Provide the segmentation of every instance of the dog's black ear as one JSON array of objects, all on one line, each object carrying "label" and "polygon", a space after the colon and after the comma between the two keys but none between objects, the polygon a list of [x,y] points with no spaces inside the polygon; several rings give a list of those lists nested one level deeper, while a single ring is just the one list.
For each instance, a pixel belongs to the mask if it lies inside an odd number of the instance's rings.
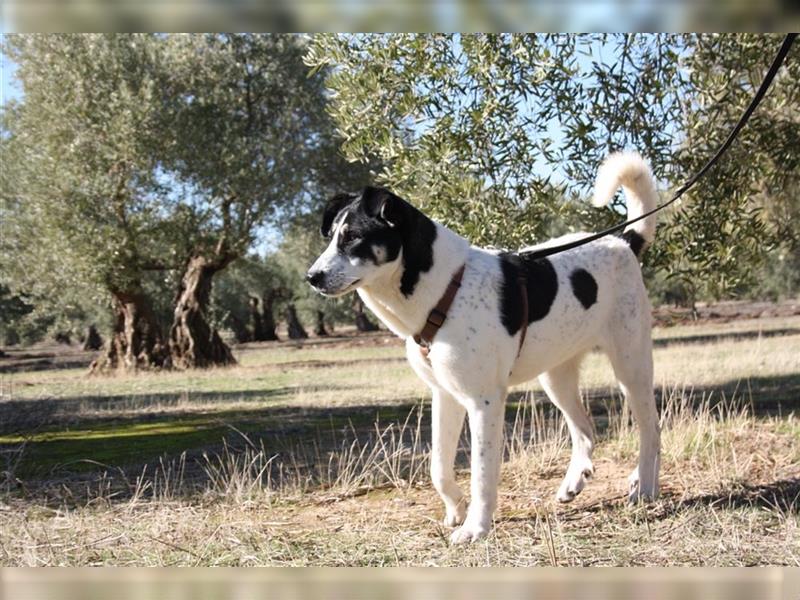
[{"label": "dog's black ear", "polygon": [[322,224],[320,230],[323,237],[330,237],[331,233],[331,227],[336,217],[344,207],[351,202],[356,196],[352,194],[340,193],[330,198],[325,207]]},{"label": "dog's black ear", "polygon": [[380,219],[386,223],[391,227],[396,227],[403,224],[406,205],[406,202],[385,188],[366,187],[363,192],[362,198],[367,214]]}]

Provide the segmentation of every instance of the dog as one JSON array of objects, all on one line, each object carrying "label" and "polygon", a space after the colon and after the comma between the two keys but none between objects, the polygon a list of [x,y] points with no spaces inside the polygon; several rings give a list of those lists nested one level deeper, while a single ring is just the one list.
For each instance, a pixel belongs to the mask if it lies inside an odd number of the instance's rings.
[{"label": "dog", "polygon": [[[627,227],[621,236],[609,236],[545,258],[529,258],[530,251],[575,240],[586,234],[570,234],[515,252],[479,248],[386,189],[368,186],[359,194],[339,194],[327,201],[320,232],[331,241],[306,274],[307,281],[321,294],[338,297],[355,289],[366,305],[392,332],[405,339],[408,362],[432,391],[432,438],[431,479],[445,506],[444,525],[455,528],[450,542],[461,543],[481,539],[489,532],[495,510],[504,443],[503,432],[507,388],[537,377],[549,397],[564,415],[572,442],[571,460],[556,497],[561,502],[571,502],[593,476],[593,429],[579,393],[579,368],[583,355],[597,347],[607,354],[640,432],[638,465],[629,478],[629,500],[635,502],[657,497],[661,437],[654,395],[650,305],[638,259],[655,238],[655,214]],[[597,206],[606,205],[622,186],[630,219],[654,209],[658,199],[654,178],[647,163],[636,153],[610,154],[597,172],[593,202]],[[470,506],[455,479],[454,464],[465,415],[469,417],[471,444]],[[463,275],[442,323],[428,347],[419,345],[419,334],[463,265]]]}]

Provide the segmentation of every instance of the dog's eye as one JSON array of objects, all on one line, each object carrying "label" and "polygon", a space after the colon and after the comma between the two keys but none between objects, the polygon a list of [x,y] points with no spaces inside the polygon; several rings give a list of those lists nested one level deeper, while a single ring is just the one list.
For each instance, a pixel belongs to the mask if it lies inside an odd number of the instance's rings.
[{"label": "dog's eye", "polygon": [[339,240],[342,246],[349,244],[357,238],[348,227],[341,234]]}]

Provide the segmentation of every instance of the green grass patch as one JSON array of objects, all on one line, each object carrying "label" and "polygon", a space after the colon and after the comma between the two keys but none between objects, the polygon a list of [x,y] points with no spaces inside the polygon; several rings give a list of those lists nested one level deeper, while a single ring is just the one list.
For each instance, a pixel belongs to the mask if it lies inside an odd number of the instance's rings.
[{"label": "green grass patch", "polygon": [[[41,434],[28,441],[15,475],[22,478],[41,477],[57,472],[83,472],[150,461],[164,455],[178,455],[188,449],[219,442],[229,430],[225,427],[204,422],[185,422],[181,423],[159,423],[93,430],[74,430],[57,433]],[[0,441],[0,450],[7,450],[22,441],[18,438],[2,437]]]}]

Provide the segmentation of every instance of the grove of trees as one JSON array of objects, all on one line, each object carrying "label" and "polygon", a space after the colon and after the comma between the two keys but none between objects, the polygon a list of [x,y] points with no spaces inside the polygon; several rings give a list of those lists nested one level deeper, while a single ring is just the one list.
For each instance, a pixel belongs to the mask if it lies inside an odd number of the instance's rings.
[{"label": "grove of trees", "polygon": [[[598,165],[608,152],[635,147],[649,159],[665,193],[681,184],[714,152],[753,95],[782,39],[772,35],[501,35],[78,34],[6,35],[2,50],[16,65],[21,97],[0,107],[0,342],[8,345],[58,333],[97,339],[95,324],[106,341],[93,370],[206,367],[234,362],[221,330],[240,342],[275,339],[278,321],[288,321],[289,333],[326,335],[342,321],[375,326],[351,298],[329,301],[313,294],[301,275],[325,242],[318,237],[318,208],[330,194],[376,181],[392,188],[475,243],[512,248],[570,230],[599,228],[620,220],[620,203],[598,210],[585,203]],[[645,272],[656,299],[679,296],[686,301],[737,296],[774,297],[796,294],[800,286],[800,47],[795,46],[759,110],[721,162],[678,205],[660,216],[657,242],[646,256]]]},{"label": "grove of trees", "polygon": [[[326,110],[322,75],[311,76],[302,62],[304,41],[292,35],[10,35],[5,50],[17,64],[24,100],[3,110],[3,273],[43,311],[85,318],[86,307],[112,301],[111,332],[105,353],[95,363],[96,370],[172,366],[180,368],[230,364],[234,357],[207,317],[214,276],[247,253],[270,224],[287,223],[336,189],[365,181],[366,168],[348,169],[338,153]],[[167,327],[158,322],[153,297],[168,305],[172,317]]]}]

